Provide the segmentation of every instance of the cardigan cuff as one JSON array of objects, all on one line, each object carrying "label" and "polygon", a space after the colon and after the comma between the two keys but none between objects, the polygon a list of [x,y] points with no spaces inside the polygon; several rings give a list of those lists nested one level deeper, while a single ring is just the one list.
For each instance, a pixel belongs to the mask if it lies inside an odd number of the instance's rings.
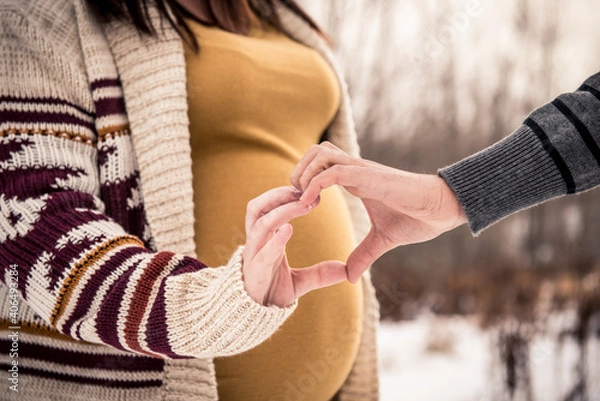
[{"label": "cardigan cuff", "polygon": [[[256,302],[246,291],[242,275],[242,255],[244,247],[240,246],[225,266],[210,268],[169,278],[167,297],[167,313],[168,327],[179,327],[178,334],[169,337],[169,342],[174,351],[180,355],[210,357],[219,357],[237,354],[255,347],[270,337],[292,313],[298,305],[298,299],[288,307],[265,306]],[[202,311],[202,316],[197,312]]]}]

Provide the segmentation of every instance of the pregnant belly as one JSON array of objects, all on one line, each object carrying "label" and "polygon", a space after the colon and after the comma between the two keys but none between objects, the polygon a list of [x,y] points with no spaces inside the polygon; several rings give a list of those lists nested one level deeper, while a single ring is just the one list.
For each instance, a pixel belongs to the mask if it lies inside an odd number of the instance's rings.
[{"label": "pregnant belly", "polygon": [[[235,356],[215,359],[219,398],[223,400],[298,400],[325,401],[331,399],[344,382],[352,367],[360,339],[363,315],[362,293],[361,284],[344,283],[311,292],[300,299],[297,310],[269,340],[251,350]],[[245,243],[243,230],[246,204],[249,200],[274,187],[289,184],[288,178],[294,164],[273,169],[263,156],[254,164],[235,165],[241,161],[238,157],[227,162],[228,168],[223,169],[223,160],[202,160],[202,167],[194,167],[195,231],[198,258],[210,266],[218,266],[224,264],[237,245]],[[323,192],[319,206],[308,215],[292,221],[294,233],[287,247],[288,259],[292,267],[302,268],[327,259],[346,260],[353,247],[351,220],[339,188],[331,188]]]}]

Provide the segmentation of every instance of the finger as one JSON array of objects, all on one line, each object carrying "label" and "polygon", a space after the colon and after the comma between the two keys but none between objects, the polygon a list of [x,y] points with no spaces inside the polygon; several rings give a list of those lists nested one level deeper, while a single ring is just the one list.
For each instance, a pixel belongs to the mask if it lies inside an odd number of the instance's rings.
[{"label": "finger", "polygon": [[332,143],[328,141],[324,141],[319,144],[321,147],[325,147],[327,148],[341,151],[341,149],[340,148],[336,146]]},{"label": "finger", "polygon": [[290,186],[283,187],[278,187],[270,190],[251,200],[247,205],[245,225],[247,235],[251,230],[253,226],[260,217],[268,213],[272,210],[282,205],[292,202],[297,201],[300,193],[294,188]]},{"label": "finger", "polygon": [[308,205],[297,200],[296,201],[282,205],[261,216],[247,234],[246,242],[247,254],[251,258],[268,242],[276,230],[277,230],[283,225],[293,219],[299,217],[308,213],[311,209],[317,205],[318,201]]},{"label": "finger", "polygon": [[290,176],[290,181],[294,187],[300,190],[302,189],[300,185],[300,178],[306,168],[323,148],[323,144],[318,145],[312,145],[305,154],[295,167]]},{"label": "finger", "polygon": [[304,191],[312,178],[332,166],[339,165],[355,165],[359,164],[359,160],[352,157],[338,149],[321,148],[322,149],[305,168],[300,178],[299,179],[300,189]]},{"label": "finger", "polygon": [[[365,171],[363,167],[353,166],[335,165],[317,175],[311,179],[300,198],[303,203],[308,204],[312,203],[319,195],[321,191],[334,185],[340,185],[346,187],[353,187],[358,188],[360,193],[367,193],[364,187],[369,185],[369,179],[364,173]],[[359,192],[353,194],[359,196]]]},{"label": "finger", "polygon": [[271,285],[274,277],[274,273],[285,257],[285,247],[292,235],[293,229],[290,224],[284,224],[260,250],[254,257],[251,262],[248,262],[244,271],[244,280],[247,292],[259,303],[263,303]]},{"label": "finger", "polygon": [[361,276],[379,257],[389,250],[383,239],[371,230],[363,240],[350,255],[347,262],[348,276],[348,280],[353,283],[355,283],[359,280]]},{"label": "finger", "polygon": [[312,163],[313,159],[321,153],[326,150],[339,152],[343,153],[343,151],[328,141],[325,141],[317,145],[312,145],[303,157],[296,166],[293,171],[290,177],[291,182],[297,189],[301,190],[300,178],[308,166]]},{"label": "finger", "polygon": [[348,277],[345,263],[338,261],[325,261],[309,267],[300,269],[291,269],[291,271],[296,297],[299,297],[313,290],[334,285],[341,282],[346,281]]}]

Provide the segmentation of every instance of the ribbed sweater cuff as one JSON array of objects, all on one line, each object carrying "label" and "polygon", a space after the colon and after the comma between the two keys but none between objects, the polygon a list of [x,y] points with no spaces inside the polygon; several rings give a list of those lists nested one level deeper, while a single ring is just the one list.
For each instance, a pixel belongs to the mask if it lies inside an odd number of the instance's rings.
[{"label": "ribbed sweater cuff", "polygon": [[[270,337],[292,313],[297,306],[298,301],[287,307],[263,306],[252,299],[245,289],[242,273],[242,260],[243,246],[240,246],[225,266],[207,269],[170,278],[167,286],[168,300],[168,327],[191,326],[179,332],[191,334],[185,336],[175,335],[170,338],[171,345],[178,354],[192,356],[224,356],[237,354],[255,347]],[[203,311],[200,317],[198,311]]]},{"label": "ribbed sweater cuff", "polygon": [[447,167],[440,169],[438,173],[454,191],[467,216],[471,231],[475,235],[501,219],[515,212],[535,205],[551,198],[566,194],[566,185],[550,154],[543,143],[529,127],[523,125],[512,134],[488,148]]}]

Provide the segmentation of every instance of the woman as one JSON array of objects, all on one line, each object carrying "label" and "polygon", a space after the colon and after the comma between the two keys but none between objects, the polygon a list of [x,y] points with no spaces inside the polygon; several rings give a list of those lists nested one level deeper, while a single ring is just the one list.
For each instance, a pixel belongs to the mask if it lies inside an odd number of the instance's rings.
[{"label": "woman", "polygon": [[[344,266],[332,261],[290,273],[283,248],[292,233],[287,221],[308,212],[291,189],[278,188],[259,196],[262,191],[285,184],[297,160],[323,135],[349,153],[358,154],[344,84],[317,29],[292,2],[260,2],[249,8],[243,1],[88,2],[81,0],[14,1],[2,4],[0,102],[2,208],[0,260],[5,273],[3,327],[18,327],[19,398],[28,399],[296,399],[327,400],[339,391],[340,399],[377,399],[375,332],[378,314],[372,287],[367,277],[357,287],[346,282],[308,295],[295,305],[294,300],[305,291],[340,281]],[[339,192],[324,193],[319,208],[295,224],[296,235],[287,247],[291,266],[303,266],[330,259],[345,260],[353,245],[350,228],[364,235],[364,214],[351,200],[352,223]],[[11,313],[15,291],[23,296],[17,315]],[[4,353],[3,368],[11,368],[16,360]],[[12,270],[18,272],[16,285],[11,278]]]}]

